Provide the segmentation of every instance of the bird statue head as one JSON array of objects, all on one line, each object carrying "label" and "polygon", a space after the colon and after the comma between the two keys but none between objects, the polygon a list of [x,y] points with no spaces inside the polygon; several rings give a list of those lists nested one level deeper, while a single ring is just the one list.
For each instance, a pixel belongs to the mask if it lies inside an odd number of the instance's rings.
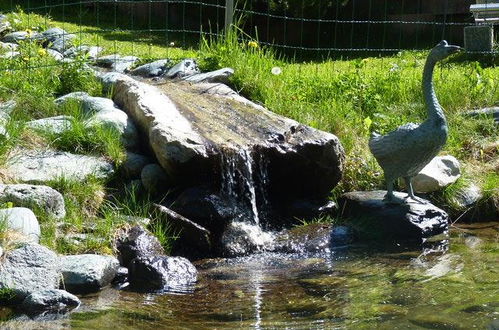
[{"label": "bird statue head", "polygon": [[430,52],[429,57],[430,57],[436,61],[439,61],[446,58],[451,55],[457,52],[462,50],[462,48],[458,46],[453,45],[449,45],[446,40],[443,40],[437,44]]}]

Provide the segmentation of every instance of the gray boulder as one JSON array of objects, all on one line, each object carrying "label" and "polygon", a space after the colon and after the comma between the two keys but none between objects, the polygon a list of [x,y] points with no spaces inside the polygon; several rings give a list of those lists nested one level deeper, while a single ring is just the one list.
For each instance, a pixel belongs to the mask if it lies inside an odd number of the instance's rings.
[{"label": "gray boulder", "polygon": [[36,120],[33,120],[26,123],[26,127],[35,130],[51,134],[61,134],[71,129],[72,127],[72,123],[74,119],[72,116],[61,115],[61,116],[50,117]]},{"label": "gray boulder", "polygon": [[142,169],[147,165],[152,163],[152,161],[149,157],[131,152],[126,152],[126,158],[122,165],[122,168],[125,175],[130,178],[139,178],[142,172]]},{"label": "gray boulder", "polygon": [[56,312],[62,312],[77,308],[80,304],[80,300],[75,296],[66,291],[57,289],[47,289],[45,290],[35,291],[25,298],[21,305],[21,309],[30,314],[34,314],[45,311]]},{"label": "gray boulder", "polygon": [[19,47],[18,44],[13,43],[1,42],[0,43],[0,50],[11,51],[16,51],[18,48]]},{"label": "gray boulder", "polygon": [[[276,206],[270,211],[282,214],[296,200],[311,199],[319,201],[325,200],[333,187],[337,184],[341,176],[344,157],[344,151],[337,137],[329,133],[320,131],[274,113],[244,98],[225,85],[209,83],[187,84],[182,82],[153,86],[137,81],[116,77],[113,99],[134,121],[140,129],[158,162],[174,185],[182,178],[181,185],[209,185],[212,191],[221,191],[220,182],[231,182],[234,186],[224,191],[244,191],[248,185],[243,181],[254,182],[256,195],[269,188],[267,206]],[[205,227],[216,234],[223,227],[213,221],[211,225],[217,228]],[[198,219],[177,211],[181,214],[198,223]],[[229,196],[235,199],[250,193],[245,193]],[[263,201],[264,197],[256,196],[255,201]],[[242,175],[233,175],[236,168]]]},{"label": "gray boulder", "polygon": [[164,249],[157,238],[141,226],[137,225],[130,228],[126,228],[118,232],[114,244],[115,247],[118,252],[118,259],[121,265],[127,267],[134,258],[141,257],[152,257],[165,254]]},{"label": "gray boulder", "polygon": [[7,31],[8,31],[11,29],[11,25],[8,19],[5,15],[0,15],[0,35]]},{"label": "gray boulder", "polygon": [[138,132],[133,122],[126,113],[119,109],[111,99],[100,97],[93,97],[83,92],[75,92],[66,95],[55,100],[55,103],[59,106],[63,106],[69,102],[75,102],[79,103],[86,114],[91,115],[85,122],[86,126],[90,128],[103,127],[114,130],[121,135],[125,147],[132,149],[136,149],[138,145]]},{"label": "gray boulder", "polygon": [[77,255],[64,256],[60,258],[61,270],[64,282],[63,282],[66,289],[71,292],[93,292],[97,291],[111,283],[115,276],[119,267],[119,263],[117,259],[110,256],[106,256],[87,254]]},{"label": "gray boulder", "polygon": [[471,206],[477,203],[483,196],[481,189],[476,184],[471,184],[458,190],[453,199],[453,201],[459,208],[463,209]]},{"label": "gray boulder", "polygon": [[71,34],[60,28],[52,28],[45,31],[41,33],[37,38],[40,39],[47,43],[49,49],[52,49],[62,54],[68,49],[72,47],[74,38],[75,40],[77,35]]},{"label": "gray boulder", "polygon": [[92,156],[72,154],[71,153],[47,150],[18,150],[7,159],[6,165],[6,169],[9,175],[18,182],[43,184],[61,177],[80,181],[84,181],[87,177],[92,176],[102,179],[109,179],[114,172],[113,165],[108,161],[102,158]]},{"label": "gray boulder", "polygon": [[18,300],[21,300],[33,292],[48,289],[55,289],[59,287],[60,278],[59,265],[59,259],[57,255],[47,248],[37,244],[28,244],[4,254],[4,258],[0,264],[0,289],[12,289]]},{"label": "gray boulder", "polygon": [[146,190],[150,192],[157,193],[162,191],[166,191],[170,186],[171,188],[171,183],[162,167],[155,163],[153,164],[149,164],[143,167],[141,174],[141,181],[143,186]]},{"label": "gray boulder", "polygon": [[122,56],[118,54],[113,54],[111,55],[104,56],[96,58],[96,64],[105,67],[109,68],[113,71],[120,73],[127,72],[140,58],[133,56]]},{"label": "gray boulder", "polygon": [[34,243],[38,243],[41,235],[40,226],[36,217],[34,213],[30,209],[22,207],[14,207],[12,208],[4,209],[0,209],[0,220],[5,221],[7,226],[7,229],[19,232],[22,236],[22,240],[26,242]]},{"label": "gray boulder", "polygon": [[175,65],[168,70],[166,74],[166,77],[171,78],[182,78],[200,73],[200,71],[196,62],[194,59],[184,59],[179,63]]},{"label": "gray boulder", "polygon": [[129,269],[129,278],[130,286],[136,290],[155,291],[165,291],[169,290],[186,291],[190,289],[193,284],[197,281],[197,271],[193,264],[186,259],[181,257],[155,256],[153,257],[135,258],[130,264]]},{"label": "gray boulder", "polygon": [[10,101],[2,102],[0,104],[0,118],[3,117],[7,116],[7,119],[16,107],[17,106],[17,102],[14,100],[8,100]]},{"label": "gray boulder", "polygon": [[103,47],[93,46],[81,45],[76,47],[72,47],[68,49],[64,52],[64,56],[67,57],[74,57],[78,55],[82,54],[89,58],[90,59],[96,59],[101,52],[103,51]]},{"label": "gray boulder", "polygon": [[66,213],[65,208],[65,204],[63,196],[57,191],[47,186],[38,185],[18,184],[0,185],[0,203],[11,202],[17,206],[29,207],[35,209],[35,212],[38,209],[43,210],[47,215],[52,216],[56,219],[60,219],[64,218]]},{"label": "gray boulder", "polygon": [[218,70],[210,72],[196,74],[185,77],[184,80],[195,83],[210,82],[210,83],[217,82],[226,83],[229,81],[229,77],[234,74],[234,70],[231,68],[223,68]]},{"label": "gray boulder", "polygon": [[20,41],[21,41],[32,38],[32,37],[36,35],[30,35],[28,32],[24,31],[15,31],[17,32],[12,32],[7,34],[3,37],[2,41],[8,43],[17,43]]},{"label": "gray boulder", "polygon": [[415,192],[421,193],[425,193],[437,191],[455,182],[460,176],[460,165],[458,160],[452,156],[438,156],[433,159],[413,178],[412,182]]},{"label": "gray boulder", "polygon": [[[382,242],[399,241],[415,241],[421,243],[422,239],[447,232],[449,218],[446,212],[438,208],[427,201],[423,203],[410,200],[403,204],[392,204],[384,201],[385,191],[358,191],[346,193],[340,198],[339,207],[342,212],[341,216],[349,220],[348,224],[359,233],[360,238],[378,240]],[[395,192],[395,196],[402,199],[406,197],[406,193]]]},{"label": "gray boulder", "polygon": [[64,58],[63,54],[62,54],[58,51],[54,49],[49,49],[51,48],[47,49],[47,54],[51,56],[57,61],[62,61]]},{"label": "gray boulder", "polygon": [[171,66],[171,60],[167,59],[158,60],[153,62],[142,65],[130,71],[130,74],[138,76],[147,77],[155,77],[163,75]]},{"label": "gray boulder", "polygon": [[20,53],[17,51],[7,51],[7,52],[0,56],[0,58],[6,59],[10,59],[20,56]]},{"label": "gray boulder", "polygon": [[139,154],[131,152],[126,152],[126,158],[122,165],[123,170],[125,175],[130,178],[139,178],[144,167],[153,162],[149,157]]}]

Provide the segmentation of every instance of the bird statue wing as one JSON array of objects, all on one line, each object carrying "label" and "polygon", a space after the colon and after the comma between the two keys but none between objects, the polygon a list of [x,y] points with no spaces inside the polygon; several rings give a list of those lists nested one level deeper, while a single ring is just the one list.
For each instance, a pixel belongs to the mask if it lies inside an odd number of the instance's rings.
[{"label": "bird statue wing", "polygon": [[376,159],[382,159],[386,157],[393,157],[393,155],[399,154],[401,150],[408,149],[406,144],[410,138],[412,132],[419,127],[419,124],[409,123],[399,127],[395,130],[385,135],[373,135],[369,141],[369,147],[372,153]]}]

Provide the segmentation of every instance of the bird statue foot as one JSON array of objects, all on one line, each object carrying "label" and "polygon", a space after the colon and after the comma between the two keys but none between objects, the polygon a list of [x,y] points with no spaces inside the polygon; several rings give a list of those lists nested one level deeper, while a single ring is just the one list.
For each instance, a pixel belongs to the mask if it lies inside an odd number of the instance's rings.
[{"label": "bird statue foot", "polygon": [[406,198],[403,198],[397,197],[392,193],[393,194],[389,194],[387,193],[384,198],[383,201],[388,204],[398,205],[407,203]]},{"label": "bird statue foot", "polygon": [[409,195],[404,199],[407,201],[411,200],[417,203],[422,204],[426,204],[429,202],[421,198],[414,196]]}]

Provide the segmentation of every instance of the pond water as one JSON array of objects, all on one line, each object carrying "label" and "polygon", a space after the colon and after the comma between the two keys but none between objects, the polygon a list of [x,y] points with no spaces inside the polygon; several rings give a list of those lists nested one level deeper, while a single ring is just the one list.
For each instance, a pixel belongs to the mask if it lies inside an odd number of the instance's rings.
[{"label": "pond water", "polygon": [[356,246],[314,255],[261,254],[243,258],[206,260],[197,262],[199,281],[196,286],[185,291],[162,294],[141,294],[123,290],[107,289],[98,294],[82,297],[82,307],[68,315],[31,321],[25,316],[8,315],[9,311],[0,307],[0,317],[11,319],[0,324],[0,328],[25,329],[33,328],[138,329],[201,329],[206,328],[229,329],[239,328],[348,329],[499,329],[499,271],[498,266],[499,222],[452,227],[448,244],[440,244],[440,251],[401,248],[374,248],[370,246]]}]

